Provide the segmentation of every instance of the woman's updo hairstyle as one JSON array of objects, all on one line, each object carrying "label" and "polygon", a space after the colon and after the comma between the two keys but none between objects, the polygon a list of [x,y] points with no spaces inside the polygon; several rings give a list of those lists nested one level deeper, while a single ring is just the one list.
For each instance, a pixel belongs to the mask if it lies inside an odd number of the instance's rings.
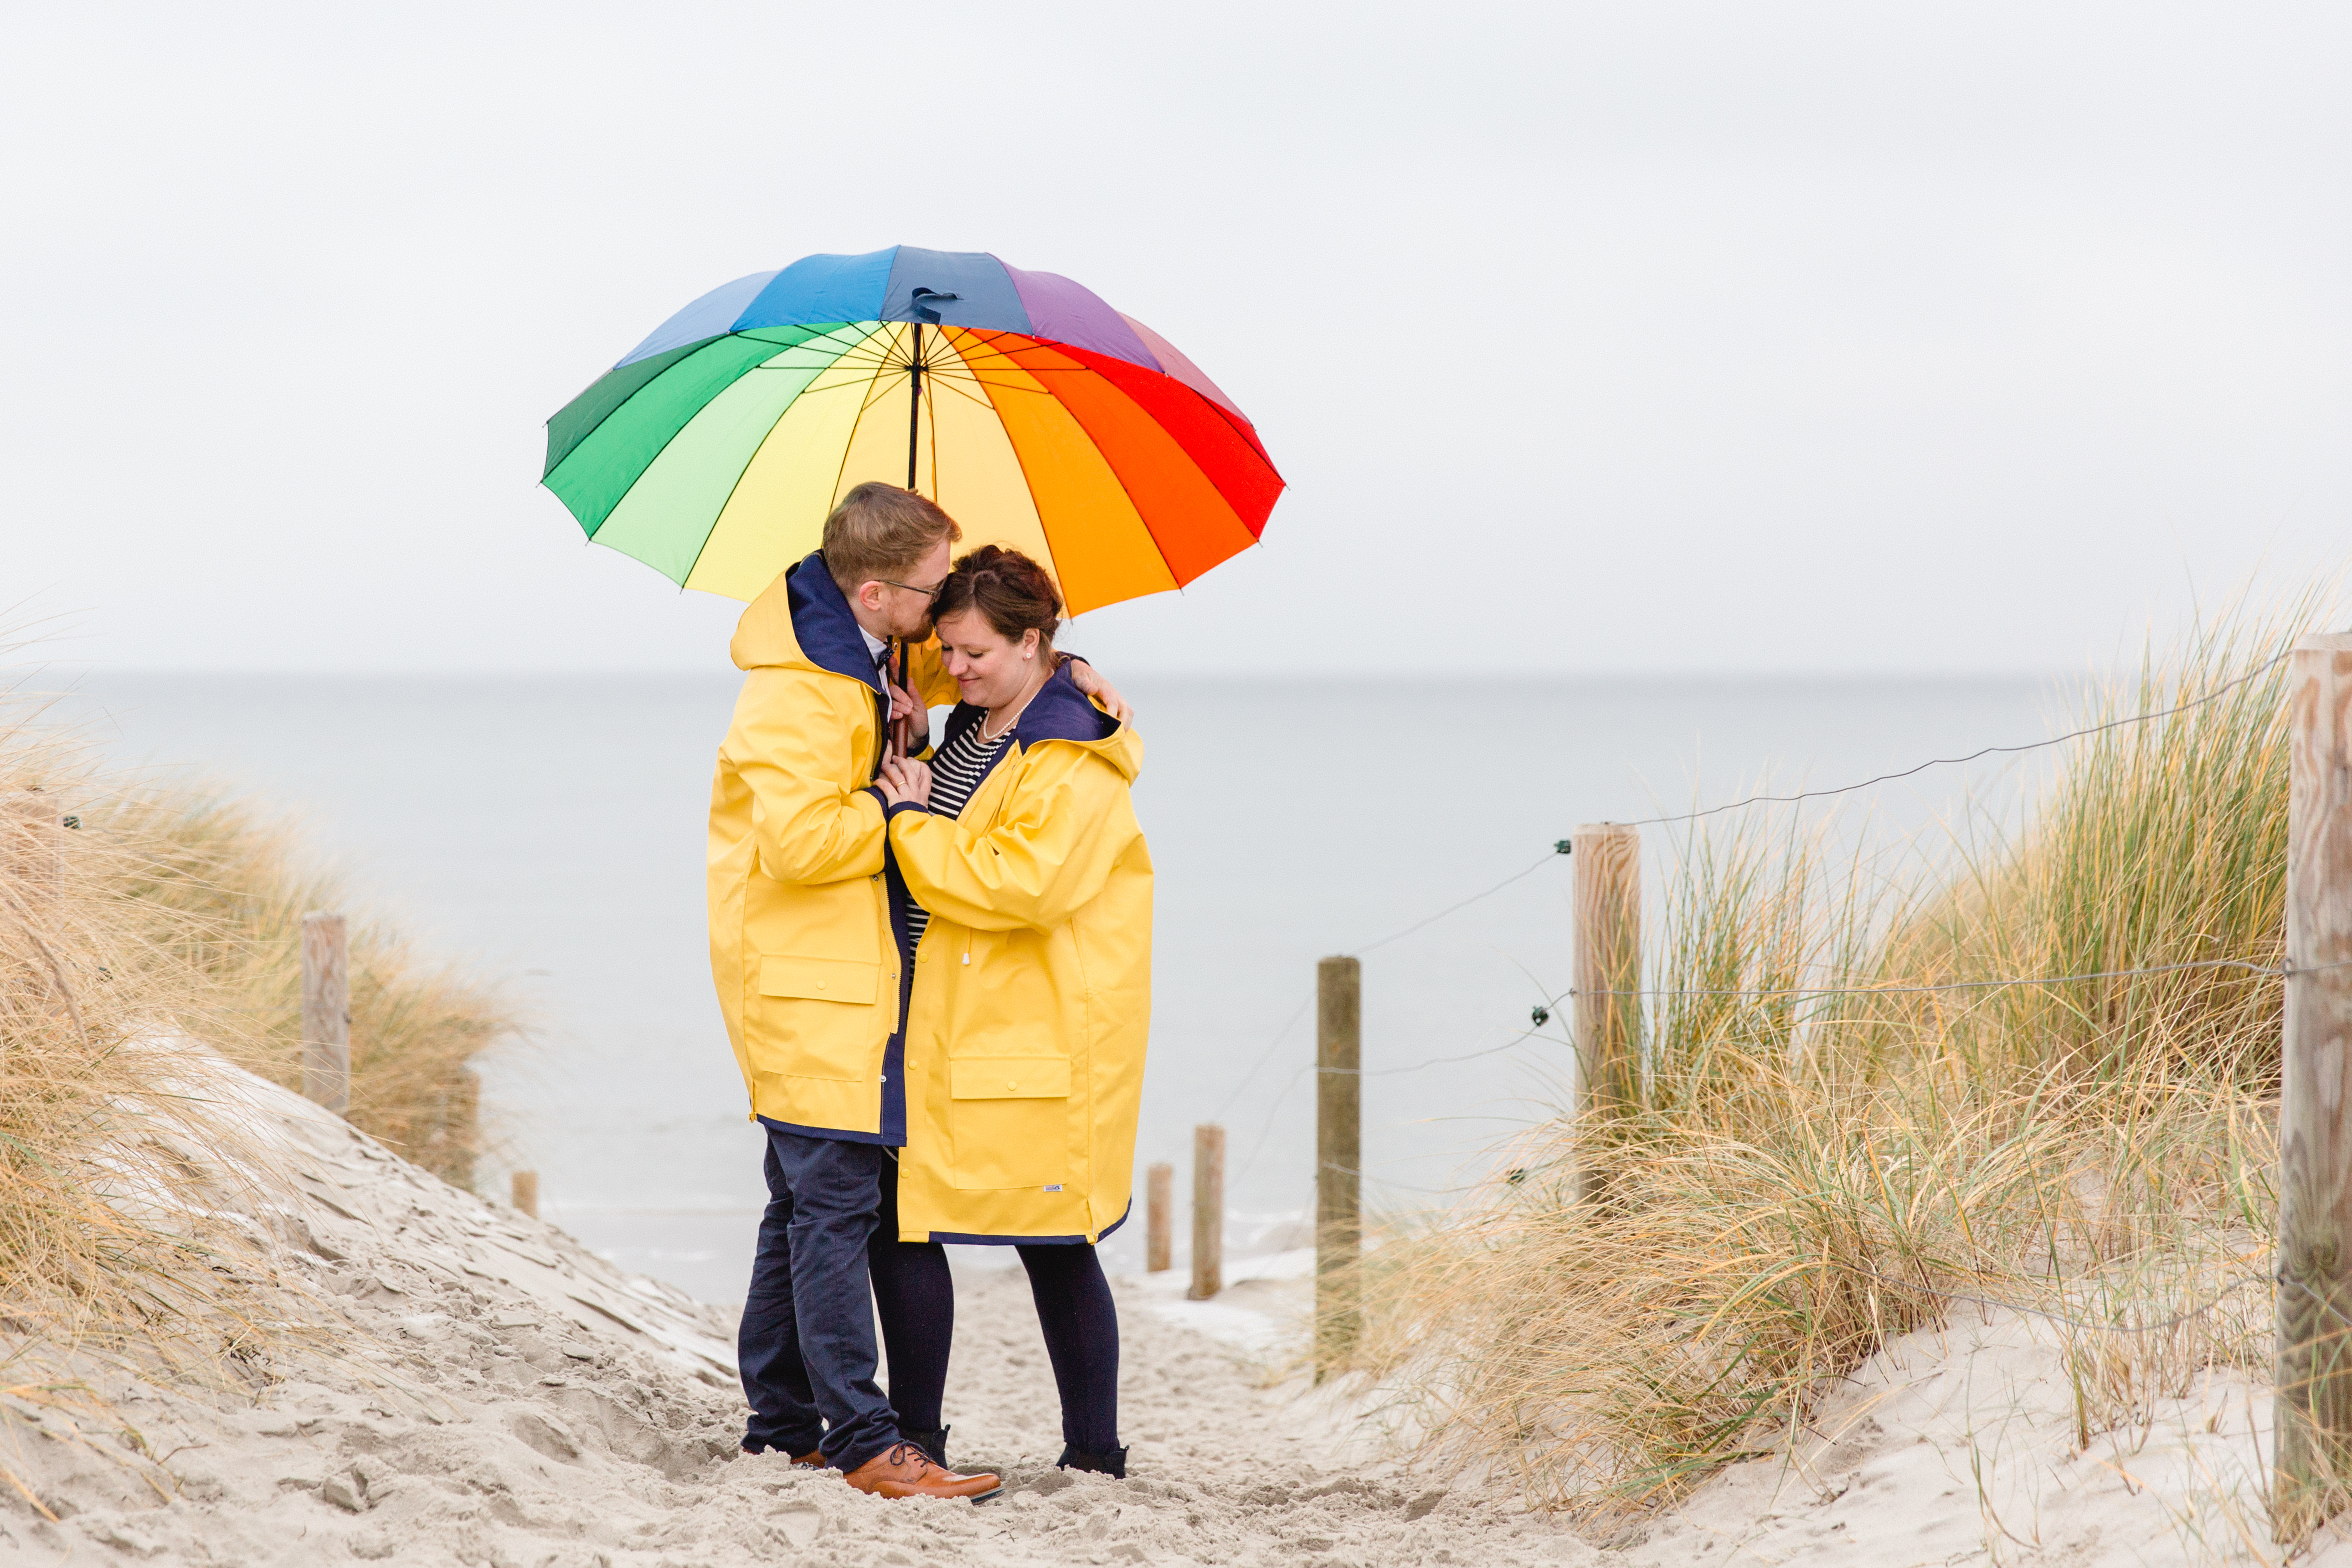
[{"label": "woman's updo hairstyle", "polygon": [[1051,578],[1040,565],[1024,553],[991,544],[969,552],[957,561],[942,584],[932,611],[935,621],[977,609],[995,632],[1010,642],[1018,643],[1026,631],[1037,630],[1041,646],[1051,658],[1053,637],[1060,619],[1064,601]]}]

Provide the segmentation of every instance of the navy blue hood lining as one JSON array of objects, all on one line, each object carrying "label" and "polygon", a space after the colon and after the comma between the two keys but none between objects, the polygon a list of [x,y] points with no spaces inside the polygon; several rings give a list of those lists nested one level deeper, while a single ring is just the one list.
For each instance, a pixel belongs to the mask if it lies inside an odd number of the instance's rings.
[{"label": "navy blue hood lining", "polygon": [[788,602],[793,633],[804,657],[818,667],[861,681],[880,696],[882,689],[879,674],[849,605],[817,551],[787,570]]},{"label": "navy blue hood lining", "polygon": [[[1011,733],[1024,751],[1041,741],[1055,740],[1091,742],[1108,739],[1118,731],[1120,722],[1098,709],[1076,688],[1073,676],[1073,660],[1067,657],[1032,699]],[[986,710],[969,703],[959,703],[948,720],[944,736],[950,741],[985,718]]]}]

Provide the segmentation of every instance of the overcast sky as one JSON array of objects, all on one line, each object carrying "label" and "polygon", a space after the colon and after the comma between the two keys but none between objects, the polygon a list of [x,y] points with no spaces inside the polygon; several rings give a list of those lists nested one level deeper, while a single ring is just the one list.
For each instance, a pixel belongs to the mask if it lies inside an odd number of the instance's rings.
[{"label": "overcast sky", "polygon": [[104,666],[299,669],[720,668],[737,607],[594,547],[537,480],[544,419],[680,304],[722,281],[809,254],[906,244],[982,251],[1079,279],[1185,350],[1248,411],[1290,483],[1260,547],[1176,594],[1087,616],[1071,644],[1133,670],[2053,670],[2103,658],[2254,575],[2284,586],[2343,561],[2352,516],[2352,11],[2325,5],[1738,4],[1283,5],[14,5],[0,28],[1,601],[65,618],[79,635],[58,651]]}]

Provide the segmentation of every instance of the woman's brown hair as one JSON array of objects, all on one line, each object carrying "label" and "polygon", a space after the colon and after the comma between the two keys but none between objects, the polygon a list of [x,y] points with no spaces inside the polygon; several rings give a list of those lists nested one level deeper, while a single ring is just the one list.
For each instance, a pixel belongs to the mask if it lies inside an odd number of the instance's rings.
[{"label": "woman's brown hair", "polygon": [[1039,564],[1024,553],[991,544],[969,552],[957,561],[941,587],[932,609],[934,621],[976,609],[998,635],[1016,644],[1026,631],[1037,630],[1041,646],[1051,657],[1053,637],[1061,617],[1063,600],[1051,578]]}]

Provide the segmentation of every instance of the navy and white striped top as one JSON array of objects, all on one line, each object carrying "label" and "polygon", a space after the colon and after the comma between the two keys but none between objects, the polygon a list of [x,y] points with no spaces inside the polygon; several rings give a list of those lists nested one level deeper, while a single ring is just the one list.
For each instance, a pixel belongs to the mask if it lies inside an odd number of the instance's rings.
[{"label": "navy and white striped top", "polygon": [[[1011,728],[992,742],[982,739],[984,721],[972,723],[943,745],[931,761],[932,784],[928,808],[936,814],[956,818],[1002,758],[1012,739]],[[910,899],[907,907],[910,950],[919,943],[928,924],[929,913]]]}]

